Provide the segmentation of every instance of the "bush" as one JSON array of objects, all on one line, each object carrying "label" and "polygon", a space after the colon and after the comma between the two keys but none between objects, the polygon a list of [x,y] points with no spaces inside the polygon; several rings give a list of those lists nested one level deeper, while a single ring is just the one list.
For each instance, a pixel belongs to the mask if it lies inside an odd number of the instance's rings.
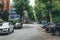
[{"label": "bush", "polygon": [[53,18],[53,22],[55,23],[59,23],[60,21],[60,15],[58,18],[57,16]]},{"label": "bush", "polygon": [[13,23],[13,25],[17,22],[19,22],[19,20],[10,20],[9,22]]},{"label": "bush", "polygon": [[2,18],[4,21],[8,21],[9,15],[9,14],[8,10],[4,10],[3,13]]},{"label": "bush", "polygon": [[17,22],[13,20],[8,21],[14,24],[13,25]]}]

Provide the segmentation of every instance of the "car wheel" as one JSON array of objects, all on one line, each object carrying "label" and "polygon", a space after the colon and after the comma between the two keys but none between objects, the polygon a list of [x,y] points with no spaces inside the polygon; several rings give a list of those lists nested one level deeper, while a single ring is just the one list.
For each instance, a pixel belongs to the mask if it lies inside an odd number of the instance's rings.
[{"label": "car wheel", "polygon": [[59,36],[60,34],[60,32],[59,31],[55,31],[54,35],[57,36]]},{"label": "car wheel", "polygon": [[44,29],[45,29],[45,27],[41,27]]},{"label": "car wheel", "polygon": [[47,32],[48,34],[48,28],[44,30]]},{"label": "car wheel", "polygon": [[50,31],[48,27],[45,31],[48,33],[50,33]]},{"label": "car wheel", "polygon": [[13,34],[14,30],[14,28],[12,31]]}]

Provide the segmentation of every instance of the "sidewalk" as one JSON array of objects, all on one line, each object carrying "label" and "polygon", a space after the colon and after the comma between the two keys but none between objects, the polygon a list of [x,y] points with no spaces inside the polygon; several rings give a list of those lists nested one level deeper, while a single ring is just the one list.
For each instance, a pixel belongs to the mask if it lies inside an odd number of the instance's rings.
[{"label": "sidewalk", "polygon": [[60,37],[58,36],[52,36],[52,33],[46,33],[44,29],[43,30],[41,26],[40,28],[37,28],[38,31],[40,36],[45,40],[60,40]]}]

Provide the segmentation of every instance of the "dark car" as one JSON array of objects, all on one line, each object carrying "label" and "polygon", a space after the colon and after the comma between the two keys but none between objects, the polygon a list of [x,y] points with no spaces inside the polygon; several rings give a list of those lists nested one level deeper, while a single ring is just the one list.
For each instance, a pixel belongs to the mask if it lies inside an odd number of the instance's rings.
[{"label": "dark car", "polygon": [[60,34],[60,24],[56,24],[54,27],[53,26],[51,30],[52,32],[55,36],[59,36]]},{"label": "dark car", "polygon": [[14,24],[14,28],[16,29],[17,28],[22,28],[22,27],[21,23],[18,22]]},{"label": "dark car", "polygon": [[56,25],[53,23],[48,23],[48,25],[46,25],[45,30],[47,32],[52,32],[51,29]]},{"label": "dark car", "polygon": [[42,28],[44,29],[49,25],[45,24],[47,25],[43,25]]}]

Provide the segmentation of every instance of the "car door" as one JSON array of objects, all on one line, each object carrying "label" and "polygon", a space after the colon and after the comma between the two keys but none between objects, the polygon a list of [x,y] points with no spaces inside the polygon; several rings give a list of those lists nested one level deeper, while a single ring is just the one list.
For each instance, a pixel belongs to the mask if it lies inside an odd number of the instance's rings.
[{"label": "car door", "polygon": [[60,24],[56,24],[56,30],[59,31],[60,31]]}]

